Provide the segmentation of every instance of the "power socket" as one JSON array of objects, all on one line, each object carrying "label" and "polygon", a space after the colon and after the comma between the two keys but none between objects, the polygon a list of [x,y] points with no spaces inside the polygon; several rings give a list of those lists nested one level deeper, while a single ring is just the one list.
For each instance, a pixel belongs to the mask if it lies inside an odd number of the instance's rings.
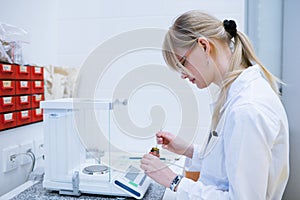
[{"label": "power socket", "polygon": [[25,154],[29,151],[33,152],[34,151],[33,148],[33,143],[32,141],[28,141],[23,143],[20,145],[20,154],[22,154],[18,157],[20,157],[20,165],[25,165],[29,163],[32,163],[32,161],[31,157],[28,155]]},{"label": "power socket", "polygon": [[18,160],[19,147],[16,145],[3,149],[2,153],[3,157],[3,173],[11,171],[17,168],[19,163]]}]

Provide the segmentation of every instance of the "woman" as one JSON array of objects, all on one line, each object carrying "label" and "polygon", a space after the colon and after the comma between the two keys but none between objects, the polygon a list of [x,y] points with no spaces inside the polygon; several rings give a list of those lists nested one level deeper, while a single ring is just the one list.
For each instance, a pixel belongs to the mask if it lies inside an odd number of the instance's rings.
[{"label": "woman", "polygon": [[200,89],[208,87],[211,83],[218,84],[220,91],[212,116],[211,131],[204,146],[186,144],[179,138],[168,132],[158,132],[156,135],[158,143],[164,148],[172,152],[183,155],[191,159],[192,167],[199,170],[201,174],[199,180],[195,182],[175,173],[155,156],[146,153],[141,161],[141,167],[145,173],[157,182],[175,191],[178,199],[249,199],[253,200],[266,199],[281,199],[289,177],[289,159],[288,124],[286,114],[279,98],[278,81],[258,60],[248,39],[242,32],[238,31],[235,22],[231,20],[220,21],[212,16],[198,11],[190,11],[177,18],[165,37],[163,55],[167,64],[182,74],[182,78],[188,79]]}]

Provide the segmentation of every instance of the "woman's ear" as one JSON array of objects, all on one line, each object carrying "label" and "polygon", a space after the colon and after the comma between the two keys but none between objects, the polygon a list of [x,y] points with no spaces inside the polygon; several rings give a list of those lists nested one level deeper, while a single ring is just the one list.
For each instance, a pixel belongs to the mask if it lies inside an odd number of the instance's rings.
[{"label": "woman's ear", "polygon": [[207,39],[203,37],[199,37],[198,40],[198,44],[203,48],[204,52],[209,52],[210,49],[210,45]]}]

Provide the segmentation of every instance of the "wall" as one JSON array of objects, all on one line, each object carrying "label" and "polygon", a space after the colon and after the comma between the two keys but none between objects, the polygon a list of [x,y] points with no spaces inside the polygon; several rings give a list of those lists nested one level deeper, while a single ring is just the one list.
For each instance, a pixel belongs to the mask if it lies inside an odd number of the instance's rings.
[{"label": "wall", "polygon": [[[198,9],[203,10],[215,15],[221,19],[229,18],[237,21],[240,30],[244,30],[244,1],[236,0],[229,3],[221,0],[201,1],[192,0],[182,1],[177,0],[153,1],[140,1],[136,0],[124,1],[116,0],[108,1],[98,0],[76,1],[67,0],[61,1],[56,0],[43,2],[31,0],[27,1],[12,0],[3,2],[1,6],[3,8],[0,14],[1,21],[21,27],[28,31],[30,36],[30,44],[24,46],[24,53],[27,59],[31,63],[46,65],[67,66],[80,68],[91,53],[105,41],[121,33],[136,29],[150,27],[166,29],[170,26],[175,17],[188,10]],[[130,98],[131,103],[129,104],[131,120],[136,124],[143,126],[151,123],[150,112],[154,105],[158,104],[165,110],[166,118],[164,129],[176,132],[180,124],[182,108],[178,99],[168,88],[158,87],[154,84],[131,93]],[[165,66],[159,50],[150,51],[142,50],[124,57],[113,63],[112,70],[105,75],[99,82],[95,96],[99,98],[112,98],[112,90],[122,77],[130,71],[146,63],[153,63]],[[211,90],[198,90],[193,86],[189,85],[190,89],[195,93],[199,114],[198,129],[199,133],[197,141],[201,142],[203,135],[208,131],[210,112],[209,104],[211,100]],[[32,126],[27,129],[20,128],[20,131],[14,130],[0,133],[0,147],[3,148],[8,145],[16,144],[29,139],[33,140],[41,136],[39,127]],[[0,175],[1,184],[0,195],[25,180],[17,177],[23,173],[18,171],[6,176]],[[154,141],[153,137],[140,144],[139,149],[143,149],[144,145],[153,145]],[[116,140],[116,145],[124,145],[123,139]],[[107,90],[101,89],[101,81],[105,82]],[[135,149],[137,144],[132,141],[128,144]],[[8,177],[16,178],[13,183]],[[32,130],[36,133],[28,134]],[[8,140],[12,143],[6,144]],[[184,80],[182,84],[187,84]]]},{"label": "wall", "polygon": [[[13,146],[18,146],[18,153],[26,153],[22,152],[20,146],[29,142],[32,142],[33,146],[33,151],[35,151],[35,147],[34,143],[37,143],[43,140],[42,129],[42,123],[37,123],[29,125],[8,130],[2,131],[0,133],[0,196],[9,191],[15,187],[25,182],[28,178],[31,168],[31,162],[21,166],[19,160],[24,158],[24,156],[18,156],[17,158],[19,163],[17,168],[13,170],[3,173],[4,166],[4,160],[2,152],[3,149]],[[43,167],[43,161],[41,157],[37,159],[36,167]]]},{"label": "wall", "polygon": [[300,30],[299,26],[295,26],[295,20],[300,18],[299,12],[300,2],[296,0],[284,0],[284,16],[283,39],[283,81],[287,84],[283,88],[283,101],[287,111],[290,129],[290,176],[288,184],[286,189],[285,194],[283,199],[299,199],[300,193],[299,189],[300,181],[300,173],[299,175],[300,167],[299,147],[300,139],[300,127],[299,123],[300,115],[300,105],[299,107],[300,98],[299,87],[300,83],[299,76],[300,72],[299,65],[300,67],[299,52],[300,45],[299,38]]},{"label": "wall", "polygon": [[[55,1],[39,1],[31,0],[27,1],[15,0],[10,1],[1,1],[0,22],[10,24],[25,29],[29,34],[29,39],[30,43],[23,45],[24,58],[32,64],[45,65],[56,63],[56,45],[57,40],[56,34],[57,30],[56,17],[56,11],[57,9]],[[15,170],[3,174],[3,165],[4,161],[2,155],[2,150],[8,147],[16,145],[18,146],[24,143],[43,140],[42,123],[37,123],[35,124],[26,126],[0,132],[0,196],[26,181],[27,180],[27,176],[30,170],[30,164],[20,166]],[[39,167],[43,166],[43,161],[39,159],[36,166]]]},{"label": "wall", "polygon": [[190,0],[186,1],[174,0],[167,0],[163,2],[159,1],[144,1],[132,0],[128,2],[124,1],[114,0],[109,2],[100,0],[76,1],[66,0],[58,2],[58,52],[57,50],[58,62],[60,65],[75,66],[81,65],[91,51],[104,41],[119,33],[139,28],[152,27],[167,29],[170,26],[173,19],[181,13],[188,10],[197,9],[209,11],[210,13],[215,14],[222,19],[226,17],[231,17],[238,20],[239,28],[243,31],[244,14],[243,16],[244,5],[243,1],[235,1],[230,4],[220,0],[206,1],[200,1]]},{"label": "wall", "polygon": [[1,1],[1,5],[0,22],[10,24],[24,29],[28,32],[29,36],[29,44],[25,44],[23,45],[25,57],[26,61],[32,64],[43,65],[57,64],[56,59],[57,45],[57,25],[56,21],[57,17],[57,8],[56,1],[42,1],[30,0],[26,1],[16,0],[10,1]]},{"label": "wall", "polygon": [[[283,0],[273,0],[272,2],[268,1],[260,0],[246,0],[246,22],[246,27],[245,27],[247,34],[252,42],[255,50],[258,57],[265,66],[275,75],[281,79],[282,57],[282,32],[283,10]],[[272,9],[269,8],[272,7]]]},{"label": "wall", "polygon": [[[58,63],[68,66],[81,66],[85,63],[88,56],[103,43],[117,36],[121,33],[125,33],[132,30],[152,27],[166,30],[171,24],[175,17],[188,10],[198,9],[203,10],[215,15],[221,19],[228,18],[234,18],[242,31],[244,27],[244,1],[236,1],[230,4],[219,0],[209,1],[178,1],[168,0],[163,2],[159,1],[141,1],[135,0],[128,2],[115,0],[110,2],[90,0],[89,3],[79,1],[75,2],[67,1],[59,1],[58,6]],[[146,127],[150,126],[155,117],[151,113],[151,109],[158,104],[165,111],[166,119],[163,126],[164,130],[178,133],[181,121],[181,112],[182,106],[178,100],[178,94],[172,93],[170,84],[164,88],[151,85],[144,85],[131,91],[130,96],[121,98],[129,98],[129,116],[134,127],[143,131],[147,131]],[[117,86],[129,73],[138,68],[147,64],[152,64],[165,66],[160,49],[156,50],[150,50],[145,48],[136,50],[128,51],[123,54],[117,55],[114,60],[112,59],[108,70],[98,78],[96,88],[94,94],[96,98],[113,99],[113,95]],[[194,86],[190,86],[186,81],[182,81],[182,84],[186,84],[194,92],[199,112],[198,131],[202,133],[198,135],[201,143],[203,135],[208,131],[210,111],[209,104],[211,101],[212,90],[205,90],[199,91]],[[130,148],[130,150],[144,149],[144,147],[155,142],[153,137],[141,140],[138,142],[125,134],[120,134],[119,140],[113,141],[119,146]],[[98,60],[104,60],[109,54],[110,48],[100,56]],[[97,73],[96,70],[101,67],[101,62],[94,64],[96,68],[92,68],[91,73]],[[139,35],[139,39],[149,40],[152,39],[150,35]],[[114,48],[124,48],[125,42]],[[147,76],[153,77],[158,76],[150,72]],[[116,131],[118,127],[113,127],[112,131]],[[162,127],[157,126],[155,132]],[[85,81],[89,81],[89,76]],[[123,141],[128,141],[129,145]],[[89,87],[87,85],[84,90]]]}]

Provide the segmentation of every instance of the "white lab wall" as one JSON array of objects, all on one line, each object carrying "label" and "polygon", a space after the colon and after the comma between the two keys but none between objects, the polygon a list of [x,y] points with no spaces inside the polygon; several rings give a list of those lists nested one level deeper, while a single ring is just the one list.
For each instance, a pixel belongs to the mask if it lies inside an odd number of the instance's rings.
[{"label": "white lab wall", "polygon": [[[0,22],[10,24],[25,29],[29,34],[29,38],[30,44],[24,44],[24,56],[26,60],[33,64],[48,65],[56,62],[56,49],[55,45],[57,41],[56,36],[56,6],[55,1],[37,1],[33,0],[25,1],[17,0],[7,1],[1,0]],[[43,140],[42,125],[40,122],[35,124],[21,127],[0,132],[0,196],[26,181],[30,170],[30,164],[20,166],[15,170],[9,172],[3,173],[3,167],[4,161],[2,155],[2,150],[8,147],[16,145],[18,146],[24,143]],[[36,164],[37,168],[44,165],[40,158]]]},{"label": "white lab wall", "polygon": [[23,50],[24,56],[26,61],[33,64],[42,65],[48,65],[56,63],[57,49],[56,45],[57,41],[57,25],[56,21],[57,13],[57,8],[56,1],[45,1],[27,0],[29,1],[15,0],[9,1],[1,0],[0,22],[10,24],[24,29],[28,32],[30,44],[23,44],[24,52]]},{"label": "white lab wall", "polygon": [[255,50],[258,57],[265,66],[275,75],[281,79],[282,59],[282,36],[283,6],[283,0],[263,1],[265,0],[247,0],[246,3],[246,21],[247,27],[245,27],[247,34],[252,42]]},{"label": "white lab wall", "polygon": [[[32,162],[25,165],[18,165],[17,169],[3,173],[4,166],[4,159],[2,154],[2,150],[9,147],[17,145],[19,147],[20,145],[32,142],[33,146],[33,152],[35,149],[35,142],[39,142],[39,141],[43,140],[42,130],[42,123],[37,123],[33,124],[20,127],[0,132],[0,197],[4,193],[8,192],[10,190],[26,181],[30,172]],[[43,162],[42,158],[38,158],[36,162],[36,167],[43,167]],[[18,160],[23,159],[24,155],[19,155],[17,158]],[[21,148],[18,148],[18,153],[24,153],[26,152],[21,152]]]},{"label": "white lab wall", "polygon": [[189,10],[196,9],[205,10],[221,18],[230,17],[237,20],[241,29],[243,29],[244,17],[243,13],[244,9],[244,1],[240,1],[236,0],[229,4],[227,2],[219,0],[207,1],[198,1],[194,0],[182,1],[177,0],[155,1],[137,1],[139,0],[123,1],[116,0],[110,1],[100,1],[96,0],[82,1],[76,1],[66,0],[58,2],[59,11],[58,18],[58,63],[61,65],[74,66],[78,67],[78,64],[82,64],[89,53],[101,43],[114,35],[127,31],[139,28],[152,27],[165,29],[169,27],[173,19],[181,13]]},{"label": "white lab wall", "polygon": [[299,66],[300,66],[299,54],[300,42],[299,38],[300,30],[299,26],[295,26],[295,20],[299,19],[300,15],[299,10],[300,2],[296,0],[285,0],[284,3],[284,11],[283,42],[284,43],[283,50],[283,80],[286,84],[283,88],[283,102],[287,112],[289,122],[290,138],[290,175],[287,187],[283,199],[289,200],[290,199],[299,199],[300,193],[299,189],[300,181],[300,173],[299,175],[300,167],[299,146],[300,140],[300,127],[299,123],[300,115],[300,108],[299,104],[300,98],[299,88],[300,82],[299,78],[300,70]]},{"label": "white lab wall", "polygon": [[[77,66],[83,64],[88,55],[96,48],[104,42],[119,34],[136,29],[147,28],[161,28],[166,30],[172,23],[176,16],[186,11],[196,9],[203,10],[215,15],[221,19],[232,18],[236,20],[239,26],[239,29],[243,30],[244,24],[244,2],[240,1],[230,4],[220,0],[199,2],[197,1],[140,1],[137,0],[128,2],[124,1],[110,1],[109,3],[102,1],[95,1],[91,0],[88,5],[84,2],[63,1],[58,3],[59,7],[58,26],[58,63],[69,66]],[[170,92],[158,87],[153,86],[139,90],[136,96],[132,96],[129,100],[130,115],[132,120],[137,126],[142,127],[151,123],[150,108],[158,103],[165,111],[167,120],[164,126],[164,130],[177,133],[181,123],[180,118],[180,112],[181,106]],[[98,98],[111,99],[115,86],[122,77],[132,70],[146,64],[156,64],[165,65],[160,50],[157,51],[141,50],[134,53],[129,53],[110,65],[110,68],[114,69],[106,73],[103,79],[99,80],[99,85],[105,85],[106,90],[102,90],[98,86],[95,95]],[[199,117],[198,131],[203,134],[207,132],[209,123],[210,113],[209,104],[211,100],[210,91],[206,90],[199,91],[191,85],[197,98]],[[145,150],[145,146],[149,146],[154,144],[154,138],[146,139],[138,141],[125,134],[120,133],[117,137],[119,139],[112,141],[119,147],[133,151]],[[112,132],[118,132],[118,127],[113,127]],[[147,40],[149,36],[140,35]],[[203,138],[203,135],[199,134],[199,138]],[[145,102],[143,98],[150,100]],[[169,104],[175,106],[170,108]],[[157,131],[161,128],[157,126]],[[165,95],[156,95],[160,93]]]},{"label": "white lab wall", "polygon": [[[136,0],[124,1],[118,0],[108,1],[98,0],[76,1],[66,0],[60,1],[56,0],[42,1],[28,0],[30,1],[13,0],[0,2],[2,9],[0,13],[0,21],[21,27],[28,31],[30,38],[30,44],[24,46],[25,58],[31,63],[42,65],[49,65],[75,67],[80,68],[89,54],[103,42],[112,37],[123,32],[147,27],[168,29],[175,17],[188,10],[199,9],[215,15],[221,19],[229,18],[237,21],[239,30],[244,30],[244,1],[238,0],[228,2],[221,0],[201,1],[191,0],[183,1],[175,0],[157,1],[140,1]],[[150,122],[145,116],[149,114],[147,108],[151,108],[157,101],[165,108],[167,116],[166,130],[176,131],[178,127],[180,105],[168,91],[152,86],[140,91],[131,97],[133,104],[129,105],[130,115],[134,122],[142,126]],[[165,65],[160,52],[141,52],[121,58],[123,69],[119,70],[117,61],[115,65],[115,70],[106,76],[112,78],[111,84],[115,84],[122,75],[127,73],[129,69],[136,68],[145,63],[153,63]],[[36,125],[0,132],[0,151],[6,147],[15,144],[19,144],[23,141],[39,139],[42,135],[40,126]],[[196,95],[200,113],[198,130],[204,134],[208,131],[210,113],[209,104],[211,100],[209,91],[205,90],[200,91],[191,86]],[[5,176],[0,169],[0,195],[24,182],[24,172],[20,170],[13,171]],[[151,141],[141,142],[140,147],[132,141],[127,146],[142,148],[145,144],[152,145]],[[108,92],[104,95],[98,94],[98,98],[110,98],[112,93]],[[124,145],[125,136],[116,141],[116,145]],[[200,133],[197,140],[201,142],[202,137]],[[159,93],[164,94],[157,98]],[[129,63],[134,59],[133,65]],[[147,101],[142,100],[146,97]]]}]

